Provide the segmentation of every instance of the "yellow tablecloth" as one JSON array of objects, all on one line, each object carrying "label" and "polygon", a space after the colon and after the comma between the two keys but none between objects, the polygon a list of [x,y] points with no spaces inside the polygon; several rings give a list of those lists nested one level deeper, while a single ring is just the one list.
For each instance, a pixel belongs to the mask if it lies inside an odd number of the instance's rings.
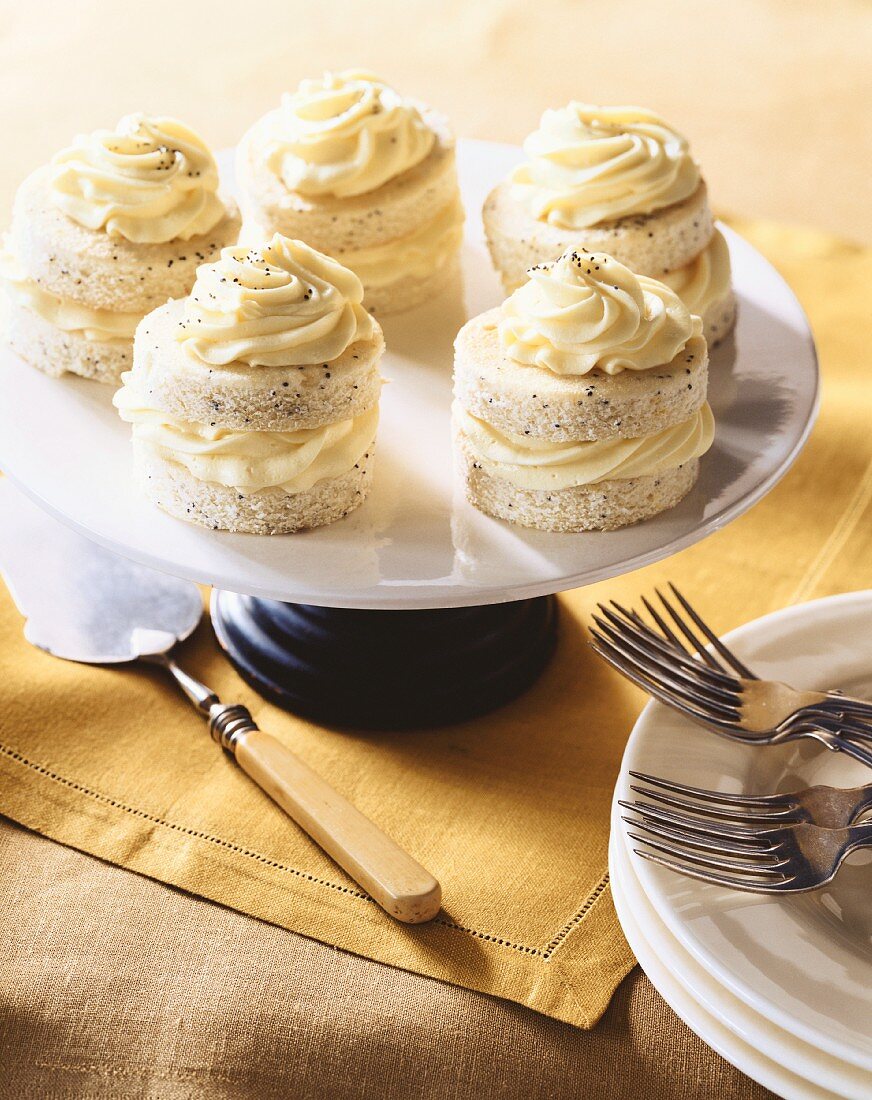
[{"label": "yellow tablecloth", "polygon": [[23,642],[19,617],[4,594],[0,602],[0,811],[44,834],[130,868],[367,957],[517,1001],[585,1028],[596,1021],[632,961],[615,919],[605,873],[609,801],[625,738],[642,700],[638,693],[597,661],[584,644],[583,625],[596,601],[607,595],[629,600],[668,577],[677,579],[721,630],[788,603],[868,584],[872,450],[866,400],[870,328],[867,308],[872,253],[816,233],[748,223],[737,227],[779,265],[807,307],[818,339],[825,376],[821,422],[794,470],[762,504],[708,541],[646,571],[562,596],[562,635],[556,659],[536,686],[513,705],[475,722],[423,734],[331,733],[277,710],[253,696],[224,661],[205,627],[186,647],[184,661],[223,696],[248,703],[263,726],[296,750],[435,871],[445,887],[445,911],[433,924],[409,930],[390,921],[214,747],[193,713],[149,670],[88,669],[56,662]]}]

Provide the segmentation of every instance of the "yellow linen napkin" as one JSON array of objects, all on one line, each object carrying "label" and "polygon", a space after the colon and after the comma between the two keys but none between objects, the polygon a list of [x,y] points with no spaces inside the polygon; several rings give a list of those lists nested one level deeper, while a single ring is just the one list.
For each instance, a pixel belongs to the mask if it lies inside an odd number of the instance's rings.
[{"label": "yellow linen napkin", "polygon": [[747,223],[737,228],[771,257],[794,286],[810,315],[823,359],[824,397],[820,424],[794,470],[765,501],[725,530],[665,563],[561,597],[561,637],[556,658],[536,685],[517,702],[480,720],[423,733],[365,733],[324,729],[268,705],[245,686],[220,654],[205,624],[184,648],[183,663],[230,701],[245,702],[263,727],[294,749],[436,874],[444,886],[444,912],[430,925],[412,928],[391,922],[210,740],[203,722],[155,670],[90,668],[59,662],[25,643],[21,620],[4,589],[0,594],[0,812],[45,835],[141,873],[363,956],[512,1000],[581,1027],[592,1027],[633,962],[615,917],[606,875],[609,805],[623,747],[644,697],[594,657],[585,644],[584,626],[597,599],[632,599],[668,577],[677,580],[721,631],[793,601],[868,585],[872,527],[872,435],[868,423],[869,291],[872,253],[810,231]]}]

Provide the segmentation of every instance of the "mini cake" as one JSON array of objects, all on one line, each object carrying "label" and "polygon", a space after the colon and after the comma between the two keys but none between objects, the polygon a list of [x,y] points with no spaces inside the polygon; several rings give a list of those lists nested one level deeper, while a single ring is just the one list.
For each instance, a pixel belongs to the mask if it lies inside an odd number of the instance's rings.
[{"label": "mini cake", "polygon": [[123,419],[132,424],[135,469],[148,497],[171,515],[216,529],[272,534],[290,532],[334,522],[362,503],[371,481],[381,379],[378,364],[385,346],[380,327],[364,309],[362,284],[352,272],[305,244],[277,236],[256,250],[239,246],[223,249],[219,261],[201,266],[189,298],[170,301],[145,317],[136,330],[133,370],[125,374],[114,401]]},{"label": "mini cake", "polygon": [[364,284],[366,307],[380,314],[405,310],[428,300],[459,275],[458,259],[464,218],[458,188],[453,137],[444,117],[403,97],[369,73],[348,71],[303,81],[296,92],[285,96],[280,107],[268,113],[245,134],[238,148],[237,169],[244,220],[243,240],[266,239],[274,232],[303,239],[354,271]]},{"label": "mini cake", "polygon": [[723,336],[732,322],[736,306],[730,285],[729,253],[722,238],[717,242],[705,184],[685,139],[652,112],[634,107],[598,107],[574,101],[562,108],[544,112],[539,127],[523,144],[528,158],[489,194],[483,209],[484,227],[492,259],[508,294],[524,283],[528,268],[583,246],[594,253],[604,252],[638,273],[667,280],[680,292],[685,286],[692,297],[707,275],[715,282],[685,304],[695,313],[702,297],[712,313],[703,319],[714,335]]},{"label": "mini cake", "polygon": [[664,283],[636,274],[606,254],[570,251],[556,261],[530,270],[530,279],[498,308],[471,319],[456,339],[454,426],[455,452],[469,501],[483,512],[525,526],[551,531],[609,530],[640,521],[677,504],[696,482],[700,458],[711,445],[714,427],[707,402],[708,355],[701,322]]},{"label": "mini cake", "polygon": [[217,165],[200,137],[176,120],[135,114],[122,119],[114,131],[103,130],[82,136],[22,182],[15,199],[11,228],[0,256],[0,281],[6,294],[7,334],[13,349],[34,366],[55,377],[67,372],[114,384],[131,365],[134,333],[140,318],[169,297],[183,297],[193,285],[197,264],[216,256],[222,247],[237,240],[241,222],[234,202],[219,195]]}]

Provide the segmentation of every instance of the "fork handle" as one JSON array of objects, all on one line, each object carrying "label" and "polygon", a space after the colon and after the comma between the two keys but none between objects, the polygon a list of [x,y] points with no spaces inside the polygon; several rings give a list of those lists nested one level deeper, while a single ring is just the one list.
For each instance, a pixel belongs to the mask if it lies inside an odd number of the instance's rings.
[{"label": "fork handle", "polygon": [[866,821],[849,826],[847,830],[848,844],[845,851],[845,855],[854,850],[860,848],[867,848],[872,847],[872,821]]},{"label": "fork handle", "polygon": [[825,738],[825,742],[829,748],[845,753],[868,767],[872,768],[872,751],[862,746],[856,744],[844,736],[830,732]]},{"label": "fork handle", "polygon": [[855,819],[868,810],[872,809],[872,784],[869,784],[855,789],[856,800],[853,815]]},{"label": "fork handle", "polygon": [[806,709],[801,712],[801,717],[808,720],[816,727],[837,737],[853,738],[862,742],[872,742],[872,722],[854,717],[838,714],[819,707]]},{"label": "fork handle", "polygon": [[225,705],[217,701],[209,707],[209,723],[213,738],[232,754],[242,769],[337,863],[391,916],[404,923],[417,924],[430,920],[437,915],[441,904],[441,886],[429,872],[299,758],[276,739],[258,728],[243,705]]},{"label": "fork handle", "polygon": [[828,711],[847,715],[872,721],[872,702],[843,694],[836,690],[824,692],[826,697],[822,704]]}]

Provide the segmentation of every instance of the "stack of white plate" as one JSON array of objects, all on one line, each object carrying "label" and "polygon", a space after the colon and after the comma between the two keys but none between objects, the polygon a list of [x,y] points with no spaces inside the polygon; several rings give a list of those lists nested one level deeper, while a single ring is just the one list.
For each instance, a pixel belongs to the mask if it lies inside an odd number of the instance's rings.
[{"label": "stack of white plate", "polygon": [[[633,798],[631,769],[710,789],[754,795],[793,790],[819,782],[846,787],[872,783],[872,770],[808,742],[751,748],[719,738],[659,704],[650,703],[635,727],[624,757],[613,810],[610,867],[615,904],[628,941],[655,987],[692,1030],[736,1067],[783,1097],[872,1097],[872,850],[853,853],[830,886],[811,893],[777,897],[727,890],[676,874],[635,855],[617,801]],[[729,643],[759,675],[801,686],[838,688],[872,699],[872,592],[861,592],[794,607],[754,622],[729,636]]]}]

